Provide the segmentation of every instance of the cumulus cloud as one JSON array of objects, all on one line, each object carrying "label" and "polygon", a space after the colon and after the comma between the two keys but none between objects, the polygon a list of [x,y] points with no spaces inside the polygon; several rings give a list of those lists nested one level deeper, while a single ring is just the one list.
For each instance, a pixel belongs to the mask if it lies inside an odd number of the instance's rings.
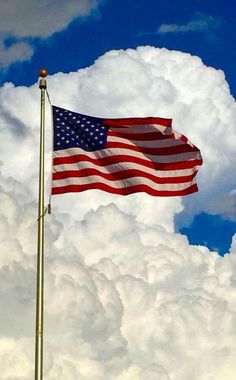
[{"label": "cumulus cloud", "polygon": [[171,33],[176,33],[197,32],[203,32],[215,27],[219,25],[219,20],[215,18],[212,16],[200,13],[197,18],[194,19],[185,24],[161,24],[156,32],[160,34]]},{"label": "cumulus cloud", "polygon": [[[170,233],[159,227],[151,227],[136,221],[135,217],[120,211],[116,205],[110,204],[89,212],[81,222],[75,222],[67,229],[53,217],[47,218],[45,297],[45,379],[89,379],[94,376],[99,379],[132,380],[133,378],[142,380],[169,379],[183,380],[191,378],[195,380],[216,379],[219,373],[225,373],[227,368],[229,378],[235,376],[235,324],[236,320],[235,287],[235,251],[223,258],[205,248],[190,246],[186,238],[178,234]],[[1,235],[1,245],[5,245],[5,239],[9,240],[13,229],[18,243],[12,250],[15,255],[8,255],[0,266],[1,300],[2,307],[1,318],[0,360],[4,380],[29,379],[33,377],[33,353],[34,291],[35,267],[34,250],[25,243],[25,233],[31,241],[36,224],[31,208],[37,209],[35,203],[23,208],[15,201],[13,218],[22,215],[10,229],[5,219],[5,233]]]},{"label": "cumulus cloud", "polygon": [[[53,214],[46,217],[45,252],[45,380],[88,380],[94,377],[99,380],[204,380],[235,379],[236,328],[236,246],[234,237],[229,253],[222,257],[202,246],[191,246],[186,237],[174,231],[174,216],[181,212],[186,217],[203,210],[211,203],[215,212],[223,213],[229,208],[227,203],[221,210],[214,208],[214,203],[235,192],[234,160],[236,107],[222,72],[205,66],[199,58],[183,53],[147,47],[135,50],[113,51],[99,58],[93,66],[70,74],[59,73],[48,78],[48,86],[53,103],[78,112],[107,117],[144,116],[173,117],[174,128],[187,136],[202,150],[204,165],[199,173],[200,192],[187,198],[185,204],[181,198],[163,199],[139,194],[126,197],[119,197],[96,191],[53,197]],[[0,177],[0,300],[1,306],[0,363],[2,380],[28,380],[33,378],[34,346],[35,278],[36,259],[38,138],[39,110],[39,91],[36,85],[29,87],[15,87],[9,83],[0,89],[0,132],[1,138],[0,155],[2,162]],[[46,146],[47,190],[50,183],[51,126],[48,106]]]},{"label": "cumulus cloud", "polygon": [[[33,49],[30,43],[25,39],[30,38],[45,38],[49,37],[55,33],[63,30],[74,20],[79,17],[85,17],[91,14],[103,0],[71,0],[64,2],[58,0],[54,1],[42,0],[44,1],[30,0],[22,0],[20,1],[14,0],[10,2],[5,1],[1,4],[0,23],[0,69],[6,67],[15,62],[30,59],[33,53]],[[12,37],[19,40],[6,48],[4,45],[4,39],[8,37]]]},{"label": "cumulus cloud", "polygon": [[[136,50],[112,51],[99,58],[93,66],[67,75],[60,73],[48,78],[49,91],[54,104],[86,114],[108,117],[150,116],[173,117],[173,128],[184,134],[200,148],[204,162],[198,177],[199,193],[185,198],[184,201],[178,198],[168,199],[156,199],[148,196],[126,197],[115,200],[123,210],[129,209],[131,213],[140,210],[151,223],[163,223],[165,229],[171,227],[172,216],[183,209],[182,202],[186,203],[185,218],[201,211],[209,211],[211,206],[215,204],[235,190],[236,174],[234,169],[236,141],[235,133],[236,105],[222,71],[204,65],[200,58],[184,53],[149,47],[143,47]],[[29,181],[31,188],[36,188],[36,177],[33,164],[37,152],[29,147],[37,145],[38,137],[38,122],[37,118],[39,90],[36,85],[29,88],[17,87],[7,83],[0,92],[1,129],[5,140],[12,155],[9,162],[2,167],[3,173],[10,173],[21,181],[26,177],[33,178]],[[68,196],[82,211],[82,218],[88,201],[92,208],[102,200],[107,204],[115,198],[98,192],[94,194],[92,200],[89,192],[82,194],[82,202],[74,195]],[[48,107],[47,120],[47,164],[50,169],[51,133],[50,129],[51,115]],[[18,154],[24,158],[24,168],[14,154],[16,138],[22,143],[18,146]],[[65,204],[65,210],[71,212],[67,196],[61,196],[59,202]],[[0,146],[1,157],[5,157],[4,147]],[[225,213],[223,207],[216,212]],[[56,205],[59,198],[55,197],[54,201]],[[71,211],[76,214],[76,207]],[[145,204],[139,200],[144,199]],[[63,83],[63,91],[60,90]],[[145,215],[147,208],[149,212]]]}]

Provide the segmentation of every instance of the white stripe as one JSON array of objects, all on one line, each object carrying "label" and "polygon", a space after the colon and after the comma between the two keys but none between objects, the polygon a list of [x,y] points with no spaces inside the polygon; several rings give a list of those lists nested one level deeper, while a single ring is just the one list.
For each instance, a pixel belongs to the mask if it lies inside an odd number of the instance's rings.
[{"label": "white stripe", "polygon": [[127,188],[131,186],[140,185],[146,185],[153,189],[160,190],[183,190],[189,187],[195,183],[195,179],[189,182],[169,184],[158,184],[151,180],[143,177],[134,177],[126,179],[113,181],[108,180],[103,178],[99,176],[87,176],[89,177],[73,178],[63,179],[57,180],[53,180],[53,188],[71,185],[84,185],[89,184],[102,183],[114,188],[118,189],[123,188]]},{"label": "white stripe", "polygon": [[111,126],[109,128],[111,131],[124,133],[147,133],[160,132],[164,135],[171,135],[172,133],[172,127],[166,127],[162,125],[156,124],[144,124],[142,125],[124,125],[124,127],[122,128]]},{"label": "white stripe", "polygon": [[108,142],[124,143],[128,144],[132,146],[147,147],[154,148],[158,148],[163,147],[170,148],[174,146],[184,145],[187,143],[178,139],[174,140],[173,138],[160,140],[150,140],[148,141],[132,140],[125,138],[114,136],[108,134]]},{"label": "white stripe", "polygon": [[[182,139],[180,138],[184,136],[176,131],[173,131],[174,137],[174,138],[178,140],[178,139]],[[186,136],[185,138],[187,139],[184,143],[191,146],[192,148],[194,145]]]},{"label": "white stripe", "polygon": [[[192,160],[196,159],[200,159],[199,152],[192,152],[180,153],[172,155],[162,155],[158,156],[158,155],[143,154],[140,152],[132,151],[128,149],[113,148],[111,149],[106,148],[92,152],[87,152],[80,148],[67,148],[69,149],[54,151],[53,153],[53,157],[66,157],[81,154],[86,155],[94,159],[99,159],[111,156],[115,158],[116,157],[119,162],[118,155],[125,156],[130,156],[130,161],[132,161],[132,157],[140,158],[147,161],[151,161],[155,163],[175,163],[179,162]],[[128,157],[127,160],[128,162]]]},{"label": "white stripe", "polygon": [[80,163],[55,165],[53,168],[54,173],[73,170],[78,171],[84,169],[94,169],[98,170],[102,173],[116,173],[122,171],[131,169],[144,171],[146,173],[154,175],[161,178],[171,177],[175,178],[176,177],[188,176],[200,168],[197,165],[190,169],[170,170],[165,170],[161,171],[152,169],[139,164],[134,163],[130,163],[114,164],[100,167],[97,165],[87,161],[80,161]]}]

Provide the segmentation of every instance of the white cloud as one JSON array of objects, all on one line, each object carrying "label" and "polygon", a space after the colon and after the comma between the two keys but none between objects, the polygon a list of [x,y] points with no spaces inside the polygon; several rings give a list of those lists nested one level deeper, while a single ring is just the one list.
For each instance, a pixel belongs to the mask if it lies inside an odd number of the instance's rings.
[{"label": "white cloud", "polygon": [[[122,212],[114,205],[109,205],[87,213],[81,223],[76,222],[66,229],[52,217],[47,218],[46,236],[45,319],[45,379],[89,380],[92,375],[101,380],[145,379],[155,380],[157,375],[161,380],[204,380],[210,376],[214,379],[228,369],[229,379],[236,373],[235,360],[236,308],[235,297],[236,291],[234,278],[236,267],[235,252],[223,258],[205,248],[190,246],[184,236],[167,232],[163,229],[136,222],[134,217]],[[7,224],[2,238],[1,247],[10,239],[13,231],[19,246],[14,247],[14,253],[18,252],[18,257],[3,253],[4,264],[0,264],[0,300],[2,306],[1,321],[0,358],[3,380],[23,379],[28,380],[33,376],[34,287],[35,273],[34,250],[24,244],[26,234],[29,241],[36,238],[30,226],[36,225],[32,212],[32,208],[36,211],[36,205],[32,204],[23,211],[19,203],[15,202],[14,218],[21,215],[17,223]],[[111,223],[111,219],[116,221],[115,225]]]},{"label": "white cloud", "polygon": [[[79,17],[83,18],[89,16],[92,12],[96,10],[98,6],[103,0],[71,0],[63,2],[60,0],[51,1],[47,0],[40,1],[34,0],[14,0],[9,2],[4,1],[1,5],[0,20],[0,69],[8,66],[13,63],[29,60],[33,54],[33,48],[27,40],[29,38],[46,38],[67,28],[72,21]],[[4,46],[4,40],[8,37],[12,37],[18,41],[11,44],[8,48]]]},{"label": "white cloud", "polygon": [[5,46],[3,41],[0,40],[0,69],[7,67],[11,64],[17,62],[25,61],[30,59],[31,58],[33,54],[33,50],[30,45],[26,42],[17,42],[13,44],[8,47]]},{"label": "white cloud", "polygon": [[[235,133],[236,105],[222,71],[204,65],[200,58],[179,52],[146,47],[135,50],[121,51],[112,51],[101,57],[92,67],[67,75],[61,73],[48,78],[48,85],[53,103],[83,113],[106,117],[133,116],[147,116],[154,115],[173,118],[173,128],[186,135],[201,149],[204,161],[198,177],[199,193],[184,199],[186,205],[185,218],[201,211],[209,211],[212,205],[224,198],[235,189],[236,173],[234,169],[236,141]],[[35,85],[28,89],[23,87],[15,88],[8,83],[0,92],[0,102],[2,111],[1,122],[2,133],[12,156],[11,160],[3,166],[3,173],[10,173],[21,181],[34,176],[29,182],[35,189],[37,178],[32,163],[36,158],[36,151],[29,148],[38,144],[38,121],[35,116],[38,111],[38,101],[39,91]],[[65,210],[76,214],[76,207],[72,209],[68,204],[68,196],[80,208],[82,218],[88,202],[94,208],[101,200],[106,204],[115,200],[122,209],[138,214],[140,219],[147,218],[150,223],[162,224],[165,228],[173,229],[173,215],[181,211],[181,198],[158,199],[142,195],[120,198],[94,192],[92,200],[89,192],[81,195],[83,201],[78,201],[76,194],[62,197]],[[48,108],[47,149],[47,164],[49,169],[51,144],[50,129],[50,113]],[[20,143],[18,147],[18,154],[24,157],[24,168],[14,154],[15,150],[16,138]],[[4,146],[0,147],[1,157],[5,157]],[[58,203],[58,197],[54,197],[54,204]],[[222,206],[217,212],[224,214]]]},{"label": "white cloud", "polygon": [[206,211],[211,214],[215,215],[219,214],[221,215],[226,219],[228,219],[232,221],[236,221],[236,190],[232,190],[231,192],[227,193],[223,196],[222,195],[219,199],[215,198],[214,202],[210,203],[208,207],[206,207]]},{"label": "white cloud", "polygon": [[160,34],[171,33],[175,33],[196,32],[203,32],[215,27],[219,24],[218,20],[211,16],[200,13],[197,18],[185,24],[161,24],[156,32]]},{"label": "white cloud", "polygon": [[[185,210],[181,198],[166,199],[154,198],[141,194],[122,198],[95,191],[53,198],[53,215],[46,217],[45,272],[45,380],[89,380],[92,376],[99,380],[184,380],[235,379],[236,329],[236,234],[232,242],[231,253],[222,258],[205,247],[190,245],[185,237],[174,232],[174,216],[181,211],[190,216],[205,209],[206,204],[219,200],[235,189],[234,164],[236,107],[222,72],[204,66],[200,59],[180,52],[145,47],[126,51],[113,51],[98,59],[94,66],[74,73],[48,76],[48,88],[54,104],[80,112],[101,116],[155,116],[172,117],[175,129],[185,134],[201,149],[205,162],[199,174],[200,193],[186,198]],[[3,163],[0,176],[0,300],[1,306],[0,363],[2,380],[32,380],[34,356],[35,264],[37,213],[37,189],[39,102],[39,91],[36,85],[29,88],[6,84],[0,91],[0,134],[1,138],[0,155]],[[46,150],[47,176],[49,175],[51,138],[50,111],[47,107],[47,139]],[[229,210],[227,205],[217,212]]]},{"label": "white cloud", "polygon": [[41,1],[33,0],[22,0],[20,1],[14,0],[10,2],[5,2],[1,5],[0,24],[0,34],[17,37],[47,37],[66,28],[75,18],[88,16],[97,6],[100,0],[70,0],[62,3],[60,0],[52,1],[45,0]]}]

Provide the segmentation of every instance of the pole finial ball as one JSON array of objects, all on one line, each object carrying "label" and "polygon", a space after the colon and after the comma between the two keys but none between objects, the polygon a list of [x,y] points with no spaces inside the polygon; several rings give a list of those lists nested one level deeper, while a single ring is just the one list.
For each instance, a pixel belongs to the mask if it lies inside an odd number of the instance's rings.
[{"label": "pole finial ball", "polygon": [[42,68],[41,70],[40,68],[39,75],[42,79],[43,78],[47,77],[48,73],[46,69]]}]

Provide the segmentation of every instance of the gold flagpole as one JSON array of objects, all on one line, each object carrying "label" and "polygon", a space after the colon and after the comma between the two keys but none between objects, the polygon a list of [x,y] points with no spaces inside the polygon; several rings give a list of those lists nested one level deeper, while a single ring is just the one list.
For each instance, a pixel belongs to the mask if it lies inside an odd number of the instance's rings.
[{"label": "gold flagpole", "polygon": [[41,69],[39,73],[41,78],[39,82],[39,87],[41,91],[41,99],[40,122],[40,140],[39,173],[39,185],[38,208],[38,230],[37,253],[37,279],[36,302],[36,321],[35,344],[35,380],[43,380],[43,326],[44,292],[44,218],[46,211],[44,204],[44,163],[45,129],[45,94],[47,86],[46,78],[47,76],[47,72],[45,69]]}]

